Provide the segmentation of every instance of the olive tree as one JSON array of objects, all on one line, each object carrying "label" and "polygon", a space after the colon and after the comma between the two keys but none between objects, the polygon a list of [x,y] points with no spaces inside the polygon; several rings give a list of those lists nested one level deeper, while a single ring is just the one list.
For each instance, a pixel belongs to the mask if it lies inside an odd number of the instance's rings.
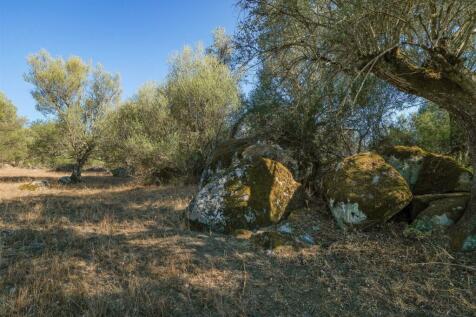
[{"label": "olive tree", "polygon": [[213,32],[213,44],[207,48],[206,53],[217,58],[219,62],[225,65],[230,65],[232,61],[233,49],[233,44],[231,36],[227,35],[223,27],[217,27]]},{"label": "olive tree", "polygon": [[[476,170],[476,7],[473,0],[358,0],[354,1],[338,0],[243,0],[239,2],[245,13],[237,40],[242,55],[250,59],[256,56],[277,61],[277,71],[287,73],[294,69],[311,64],[352,75],[355,81],[362,82],[371,74],[387,82],[403,92],[423,98],[446,110],[464,126],[468,133],[473,170]],[[468,209],[453,231],[453,247],[460,248],[476,240],[476,181],[475,177]]]},{"label": "olive tree", "polygon": [[53,167],[62,161],[67,160],[66,154],[62,149],[62,142],[63,137],[61,133],[61,130],[56,121],[34,121],[28,129],[29,138],[28,143],[28,150],[29,162],[35,165]]},{"label": "olive tree", "polygon": [[52,57],[48,52],[43,50],[28,57],[29,71],[25,76],[25,80],[33,85],[32,95],[37,103],[37,109],[45,115],[52,115],[57,121],[63,136],[63,143],[68,154],[74,161],[74,166],[71,179],[74,183],[80,181],[82,168],[93,152],[102,134],[102,121],[106,112],[119,101],[121,93],[119,76],[106,73],[101,65],[93,67],[85,63],[78,57],[71,57],[67,60]]},{"label": "olive tree", "polygon": [[136,175],[147,178],[155,174],[159,179],[165,171],[182,170],[186,167],[179,153],[179,146],[180,134],[175,121],[170,114],[170,108],[162,86],[152,83],[147,83],[141,87],[136,95],[126,101],[108,115],[106,120],[105,137],[101,139],[100,150],[101,157],[111,167],[127,167],[133,169]]},{"label": "olive tree", "polygon": [[188,152],[195,157],[190,167],[194,173],[199,173],[208,154],[216,142],[228,128],[228,119],[241,105],[240,94],[237,82],[237,78],[233,75],[228,66],[221,62],[217,57],[205,53],[204,49],[200,47],[194,50],[188,47],[172,58],[169,72],[165,86],[165,90],[171,115],[177,123],[181,132],[182,151]]},{"label": "olive tree", "polygon": [[176,176],[183,177],[192,182],[202,171],[208,154],[216,142],[226,136],[229,127],[230,115],[240,107],[240,96],[236,78],[225,63],[212,51],[206,52],[201,48],[193,49],[187,48],[173,56],[170,62],[170,68],[166,81],[162,84],[148,83],[141,87],[136,95],[129,99],[108,115],[105,137],[101,142],[101,156],[111,166],[128,166],[135,170],[136,175],[145,178],[147,182],[161,183],[169,181]]},{"label": "olive tree", "polygon": [[25,158],[26,154],[26,148],[27,140],[25,130],[23,127],[25,120],[17,115],[16,109],[13,103],[0,91],[0,162],[17,163]]}]

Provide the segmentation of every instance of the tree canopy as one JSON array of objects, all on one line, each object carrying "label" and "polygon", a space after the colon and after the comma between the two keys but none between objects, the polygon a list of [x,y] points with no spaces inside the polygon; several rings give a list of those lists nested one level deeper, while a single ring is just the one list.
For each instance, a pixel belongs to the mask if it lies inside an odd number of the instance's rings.
[{"label": "tree canopy", "polygon": [[82,167],[86,162],[94,149],[101,135],[102,127],[101,123],[107,111],[119,102],[121,93],[119,76],[106,73],[101,65],[94,67],[86,64],[78,57],[71,57],[66,61],[61,58],[54,58],[47,52],[43,50],[38,53],[31,55],[28,59],[30,70],[25,76],[25,80],[34,85],[32,95],[37,103],[37,109],[46,115],[54,115],[63,133],[64,139],[63,143],[68,153],[75,161],[75,168],[72,175],[73,180],[80,180]]},{"label": "tree canopy", "polygon": [[25,119],[18,116],[14,104],[0,91],[0,136],[1,134],[0,143],[0,162],[16,163],[24,159],[26,152],[26,135],[23,126],[25,122]]}]

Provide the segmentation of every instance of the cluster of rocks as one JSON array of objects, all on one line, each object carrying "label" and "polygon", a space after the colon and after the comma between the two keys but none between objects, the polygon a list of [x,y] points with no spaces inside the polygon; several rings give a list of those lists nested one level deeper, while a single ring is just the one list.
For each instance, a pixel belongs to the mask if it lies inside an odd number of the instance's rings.
[{"label": "cluster of rocks", "polygon": [[[447,228],[459,220],[463,213],[469,200],[473,174],[450,157],[427,152],[417,147],[396,146],[385,150],[380,155],[372,152],[359,154],[346,158],[333,170],[329,172],[323,182],[327,204],[338,225],[342,228],[353,227],[363,228],[383,223],[403,212],[410,216],[411,228],[426,232]],[[312,237],[302,237],[285,232],[282,220],[287,218],[291,211],[299,208],[303,201],[301,185],[294,179],[297,163],[279,145],[264,143],[253,143],[245,139],[231,141],[217,148],[202,176],[198,193],[189,205],[187,217],[192,227],[223,233],[234,233],[240,236],[249,236],[267,246],[288,242],[305,244],[314,241]],[[476,248],[476,232],[466,238],[462,248],[468,250]],[[273,231],[266,230],[267,226],[275,226]]]},{"label": "cluster of rocks", "polygon": [[[353,226],[364,227],[385,222],[401,212],[406,212],[410,219],[410,230],[426,233],[438,230],[445,230],[460,219],[464,212],[469,199],[473,174],[467,169],[461,166],[452,158],[442,155],[427,152],[417,147],[396,146],[387,149],[380,155],[373,153],[362,153],[346,158],[329,174],[325,183],[327,202],[332,214],[341,227]],[[470,250],[475,248],[476,232],[465,238],[462,246],[462,250]]]}]

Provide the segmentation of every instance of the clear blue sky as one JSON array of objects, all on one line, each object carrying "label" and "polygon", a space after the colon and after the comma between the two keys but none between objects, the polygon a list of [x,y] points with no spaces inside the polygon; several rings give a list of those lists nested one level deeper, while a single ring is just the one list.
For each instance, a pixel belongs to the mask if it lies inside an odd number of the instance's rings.
[{"label": "clear blue sky", "polygon": [[234,0],[0,0],[0,88],[17,107],[19,114],[25,116],[30,120],[43,118],[35,109],[35,103],[30,94],[31,86],[23,80],[23,75],[27,70],[26,58],[28,54],[36,52],[43,48],[47,50],[54,56],[68,57],[75,54],[85,60],[102,63],[107,71],[120,73],[123,89],[123,99],[132,96],[140,85],[151,80],[161,82],[167,73],[169,56],[189,44],[195,44],[200,41],[207,45],[211,42],[211,31],[218,26],[224,26],[228,33],[233,33],[239,13]]}]

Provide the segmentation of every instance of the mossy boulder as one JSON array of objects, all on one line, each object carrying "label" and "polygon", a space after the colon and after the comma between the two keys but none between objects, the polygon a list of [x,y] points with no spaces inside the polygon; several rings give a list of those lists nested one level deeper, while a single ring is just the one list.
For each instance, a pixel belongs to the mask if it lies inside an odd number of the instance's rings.
[{"label": "mossy boulder", "polygon": [[451,239],[451,247],[455,250],[463,251],[467,252],[472,251],[476,251],[476,227],[475,220],[474,216],[465,212],[456,225],[451,227],[449,231]]},{"label": "mossy boulder", "polygon": [[238,229],[253,229],[277,223],[286,216],[294,206],[299,192],[300,184],[294,180],[290,171],[281,163],[265,158],[259,158],[251,162],[244,162],[231,167],[203,186],[191,203],[188,209],[188,219],[193,226],[199,227],[222,233],[230,233]]},{"label": "mossy boulder", "polygon": [[210,157],[206,168],[202,174],[200,182],[202,186],[218,176],[224,171],[243,162],[252,162],[259,158],[268,158],[279,162],[291,170],[292,174],[297,168],[297,164],[286,151],[276,144],[261,142],[257,142],[251,139],[238,139],[234,140],[230,140],[218,146]]},{"label": "mossy boulder", "polygon": [[435,194],[439,194],[455,192],[469,192],[471,188],[473,174],[470,171],[457,163],[453,158],[446,156],[425,151],[419,147],[397,146],[386,148],[382,153],[388,163],[398,170],[406,180],[415,195]]},{"label": "mossy boulder", "polygon": [[454,193],[450,194],[435,194],[415,196],[412,205],[412,214],[416,218],[410,226],[422,232],[430,232],[436,229],[445,229],[459,220],[463,214],[470,197],[469,193]]},{"label": "mossy boulder", "polygon": [[378,223],[383,223],[399,212],[412,201],[412,194],[404,178],[378,154],[369,152],[355,155],[347,158],[340,162],[334,171],[328,174],[324,183],[328,205],[332,214],[341,228],[350,225],[366,227]]}]

